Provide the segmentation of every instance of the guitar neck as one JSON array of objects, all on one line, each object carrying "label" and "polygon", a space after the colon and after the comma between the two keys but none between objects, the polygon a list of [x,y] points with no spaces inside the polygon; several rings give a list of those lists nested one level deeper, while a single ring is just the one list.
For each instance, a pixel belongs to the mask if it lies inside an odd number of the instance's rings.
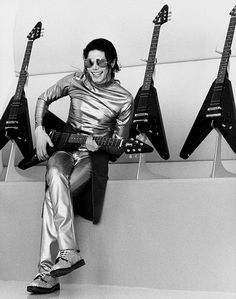
[{"label": "guitar neck", "polygon": [[225,78],[229,61],[229,60],[231,53],[231,47],[234,35],[235,28],[236,22],[236,17],[234,16],[233,15],[230,19],[224,46],[220,64],[218,73],[216,81],[216,83],[220,83],[219,84],[223,83]]},{"label": "guitar neck", "polygon": [[154,28],[151,42],[146,69],[143,83],[142,87],[142,91],[149,91],[152,81],[153,73],[155,68],[155,64],[157,49],[159,39],[160,29],[160,25],[155,25]]},{"label": "guitar neck", "polygon": [[19,108],[21,101],[24,88],[27,78],[28,74],[27,71],[29,63],[32,50],[33,42],[34,41],[30,40],[27,43],[27,45],[24,56],[22,66],[20,72],[17,86],[12,105]]},{"label": "guitar neck", "polygon": [[[59,132],[52,130],[50,135],[51,135],[52,142],[56,144],[59,144],[59,146],[62,146],[66,144],[71,145],[85,145],[88,136],[86,135],[78,134],[63,132]],[[122,147],[123,142],[124,140],[122,139],[105,137],[95,136],[93,138],[99,146],[109,146],[119,148],[117,147]]]},{"label": "guitar neck", "polygon": [[213,90],[213,94],[210,103],[209,111],[210,110],[216,111],[219,107],[221,107],[222,98],[221,97],[224,86],[224,82],[226,77],[228,65],[231,53],[231,47],[233,39],[235,28],[236,22],[236,18],[235,16],[231,16],[228,28],[224,46],[222,55],[219,68],[218,73]]},{"label": "guitar neck", "polygon": [[141,90],[140,97],[137,109],[137,113],[142,113],[146,111],[147,106],[147,102],[149,98],[149,95],[150,87],[152,83],[153,73],[154,73],[156,56],[158,43],[160,31],[160,25],[155,25],[154,28],[152,37],[151,44],[148,57],[143,84]]}]

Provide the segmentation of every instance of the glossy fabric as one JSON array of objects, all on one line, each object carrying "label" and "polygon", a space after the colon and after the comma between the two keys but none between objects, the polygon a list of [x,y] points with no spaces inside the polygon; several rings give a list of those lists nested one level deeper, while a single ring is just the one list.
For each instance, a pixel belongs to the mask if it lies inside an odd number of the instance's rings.
[{"label": "glossy fabric", "polygon": [[49,272],[55,261],[58,250],[69,249],[79,250],[75,235],[73,206],[71,194],[80,190],[91,177],[91,163],[90,158],[87,152],[76,152],[72,154],[60,151],[55,153],[48,161],[46,177],[46,184],[47,186],[44,200],[41,239],[41,248],[39,268],[39,272]]},{"label": "glossy fabric", "polygon": [[[104,198],[107,179],[109,155],[118,155],[108,148],[106,153],[100,153],[96,152],[92,155],[85,152],[75,152],[79,157],[73,157],[70,153],[60,152],[55,153],[49,160],[46,178],[47,185],[43,209],[41,247],[40,262],[39,267],[41,272],[49,271],[55,260],[58,249],[78,249],[74,229],[74,215],[71,197],[75,192],[76,199],[79,203],[79,215],[81,209],[83,217],[97,223],[100,219]],[[70,102],[70,108],[67,122],[75,128],[84,133],[102,136],[110,136],[120,138],[128,138],[133,112],[133,96],[115,80],[105,85],[101,85],[97,86],[93,84],[81,73],[75,73],[64,77],[40,96],[37,102],[35,114],[36,126],[43,124],[43,117],[51,103],[62,97],[65,101],[69,96]],[[91,184],[86,184],[92,188],[81,193],[80,191],[89,180]]]}]

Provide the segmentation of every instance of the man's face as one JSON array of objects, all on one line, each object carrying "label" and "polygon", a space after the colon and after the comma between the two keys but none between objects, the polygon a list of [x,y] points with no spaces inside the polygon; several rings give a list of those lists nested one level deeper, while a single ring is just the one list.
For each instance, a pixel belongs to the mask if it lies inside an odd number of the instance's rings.
[{"label": "man's face", "polygon": [[85,65],[90,76],[93,82],[99,84],[105,83],[107,80],[107,75],[109,70],[106,61],[105,53],[102,51],[97,50],[93,50],[89,52],[88,55],[87,59],[85,59]]}]

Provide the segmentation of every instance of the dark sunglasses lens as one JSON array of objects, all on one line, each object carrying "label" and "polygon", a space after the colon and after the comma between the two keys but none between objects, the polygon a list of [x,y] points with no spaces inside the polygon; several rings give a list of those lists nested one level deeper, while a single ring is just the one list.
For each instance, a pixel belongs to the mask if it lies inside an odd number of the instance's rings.
[{"label": "dark sunglasses lens", "polygon": [[106,59],[97,59],[97,64],[101,67],[106,67],[107,65],[108,64]]},{"label": "dark sunglasses lens", "polygon": [[93,66],[93,61],[92,63],[91,59],[85,59],[84,62],[84,66],[87,68],[89,68]]}]

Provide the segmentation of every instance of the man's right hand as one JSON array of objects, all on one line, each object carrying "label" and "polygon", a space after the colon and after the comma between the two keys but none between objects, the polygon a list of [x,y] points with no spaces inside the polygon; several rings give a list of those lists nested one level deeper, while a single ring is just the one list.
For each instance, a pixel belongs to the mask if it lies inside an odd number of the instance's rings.
[{"label": "man's right hand", "polygon": [[35,130],[36,148],[36,153],[39,160],[45,160],[49,158],[49,156],[47,152],[47,144],[52,147],[54,146],[48,134],[47,134],[42,126],[38,126]]}]

